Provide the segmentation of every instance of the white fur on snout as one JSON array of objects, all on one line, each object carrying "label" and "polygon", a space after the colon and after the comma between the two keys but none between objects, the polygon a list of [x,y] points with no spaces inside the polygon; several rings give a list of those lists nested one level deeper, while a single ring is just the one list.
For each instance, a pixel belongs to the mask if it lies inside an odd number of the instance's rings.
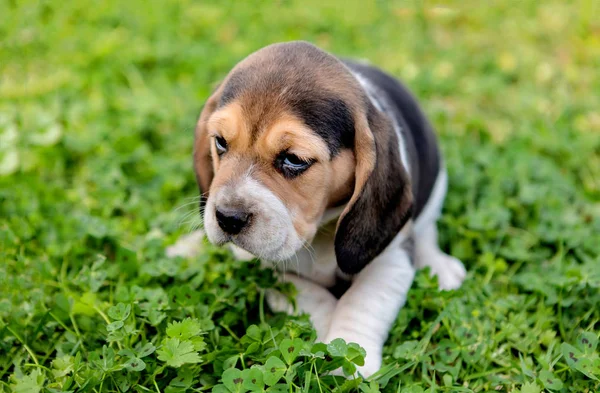
[{"label": "white fur on snout", "polygon": [[[210,195],[208,199],[204,217],[205,228],[208,238],[212,243],[220,245],[230,241],[239,247],[262,259],[273,261],[279,261],[291,257],[303,244],[294,227],[291,214],[284,204],[272,191],[256,180],[248,173],[236,181],[222,187],[215,193]],[[249,224],[238,235],[230,236],[223,232],[217,222],[215,214],[217,206],[226,207],[232,204],[242,208],[252,215]]]}]

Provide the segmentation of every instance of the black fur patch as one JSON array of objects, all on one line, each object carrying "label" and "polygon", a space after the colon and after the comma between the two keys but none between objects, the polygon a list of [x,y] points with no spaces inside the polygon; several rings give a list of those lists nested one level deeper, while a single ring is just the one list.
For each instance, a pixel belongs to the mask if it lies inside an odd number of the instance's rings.
[{"label": "black fur patch", "polygon": [[336,155],[341,148],[351,148],[354,144],[354,120],[350,110],[344,101],[331,95],[317,95],[313,93],[309,94],[299,94],[296,98],[289,101],[290,108],[296,115],[302,119],[305,124],[326,141],[332,157]]},{"label": "black fur patch", "polygon": [[224,106],[231,102],[238,96],[246,82],[246,78],[244,78],[244,73],[240,72],[237,72],[232,74],[226,84],[224,85],[218,105],[219,108]]},{"label": "black fur patch", "polygon": [[348,274],[355,274],[361,271],[365,266],[385,249],[402,228],[412,215],[413,204],[408,175],[401,164],[397,138],[390,122],[375,110],[371,103],[368,103],[367,115],[371,132],[373,133],[376,147],[376,160],[374,169],[367,180],[358,198],[339,224],[335,240],[335,249],[338,265],[341,271]]},{"label": "black fur patch", "polygon": [[200,190],[200,195],[199,208],[200,216],[203,220],[204,218],[204,212],[205,210],[208,197],[207,197],[206,193],[202,193],[202,190]]},{"label": "black fur patch", "polygon": [[418,216],[428,200],[440,170],[441,164],[441,157],[438,149],[437,138],[431,125],[420,108],[415,98],[406,87],[393,77],[374,67],[350,61],[344,60],[346,65],[376,86],[389,99],[390,111],[387,115],[394,118],[401,128],[408,153],[408,158],[411,168],[411,179],[415,201],[414,218]]},{"label": "black fur patch", "polygon": [[337,276],[336,279],[335,283],[333,286],[328,288],[329,292],[337,299],[340,299],[343,295],[350,287],[352,283],[352,282],[341,277]]}]

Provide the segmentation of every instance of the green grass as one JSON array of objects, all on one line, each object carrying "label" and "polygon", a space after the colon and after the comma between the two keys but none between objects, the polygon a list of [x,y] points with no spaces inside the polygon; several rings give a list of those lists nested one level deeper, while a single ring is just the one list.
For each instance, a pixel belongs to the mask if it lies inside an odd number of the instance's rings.
[{"label": "green grass", "polygon": [[[453,2],[340,2],[335,8],[316,1],[245,2],[73,1],[4,1],[0,1],[0,344],[0,392],[156,392],[211,391],[262,391],[261,380],[273,391],[450,392],[595,392],[600,390],[600,362],[596,346],[600,329],[600,26],[600,5],[596,1],[492,2],[483,6],[476,0]],[[310,345],[314,336],[307,319],[272,314],[264,303],[264,290],[274,285],[272,273],[233,260],[225,251],[207,245],[199,258],[167,260],[163,249],[197,222],[196,204],[186,205],[197,192],[191,165],[192,131],[200,109],[212,87],[243,57],[268,43],[303,38],[337,54],[368,59],[407,81],[439,132],[450,175],[450,189],[440,226],[442,247],[465,262],[470,272],[462,290],[440,294],[425,272],[419,273],[405,308],[400,312],[385,349],[385,368],[369,381],[335,379],[326,371],[341,365],[351,370],[364,354],[352,344]]]}]

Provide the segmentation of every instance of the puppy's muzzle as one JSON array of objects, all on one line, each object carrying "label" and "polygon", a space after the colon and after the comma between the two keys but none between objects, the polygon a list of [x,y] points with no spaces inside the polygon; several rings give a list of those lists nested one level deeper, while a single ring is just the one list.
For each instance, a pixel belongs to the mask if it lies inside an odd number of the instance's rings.
[{"label": "puppy's muzzle", "polygon": [[236,235],[240,233],[249,223],[252,214],[244,211],[230,210],[231,209],[217,207],[215,213],[217,222],[220,228],[226,233],[230,235]]},{"label": "puppy's muzzle", "polygon": [[280,261],[291,257],[302,245],[302,241],[296,232],[290,212],[282,201],[268,188],[248,175],[232,180],[221,187],[213,191],[207,200],[204,219],[204,224],[208,238],[213,244],[220,245],[230,242],[256,256],[269,261]]}]

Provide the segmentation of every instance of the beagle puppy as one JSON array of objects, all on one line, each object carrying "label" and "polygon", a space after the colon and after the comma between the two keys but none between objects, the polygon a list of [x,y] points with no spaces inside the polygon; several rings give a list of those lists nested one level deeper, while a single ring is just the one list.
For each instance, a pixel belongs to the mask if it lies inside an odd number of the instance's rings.
[{"label": "beagle puppy", "polygon": [[[209,241],[217,245],[230,243],[287,273],[280,279],[293,282],[298,290],[297,307],[310,315],[320,340],[328,342],[338,337],[360,345],[368,351],[361,374],[368,376],[380,369],[384,343],[411,286],[416,269],[429,266],[443,290],[460,287],[467,272],[458,259],[443,253],[438,247],[436,221],[440,214],[447,187],[447,177],[433,130],[411,94],[395,79],[372,66],[339,59],[306,42],[287,42],[268,46],[252,54],[235,66],[206,102],[197,124],[194,146],[194,167],[202,198],[204,228]],[[191,244],[199,241],[201,234],[189,237],[168,250],[168,255],[189,255]],[[271,293],[268,297],[270,307],[279,311],[294,312],[283,295]],[[340,282],[349,284],[339,298],[331,292]]]}]

